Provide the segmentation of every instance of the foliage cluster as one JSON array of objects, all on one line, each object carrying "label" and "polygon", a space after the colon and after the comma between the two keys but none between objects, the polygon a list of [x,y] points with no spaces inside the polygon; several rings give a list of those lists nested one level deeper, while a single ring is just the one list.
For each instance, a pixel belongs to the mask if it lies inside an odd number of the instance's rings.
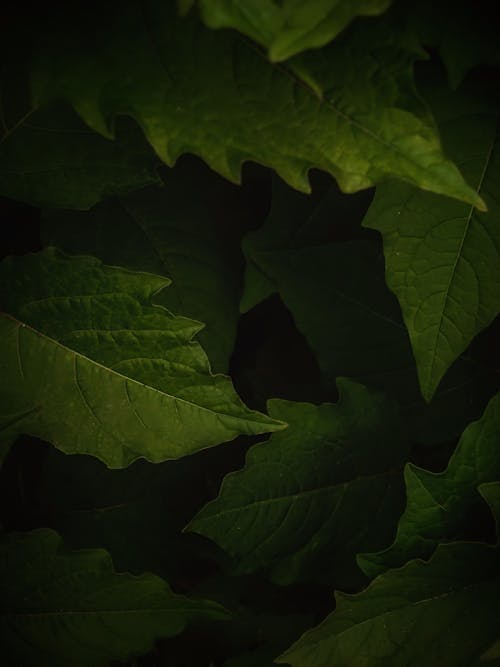
[{"label": "foliage cluster", "polygon": [[493,667],[500,664],[500,557],[496,526],[500,524],[500,414],[498,341],[500,302],[500,53],[494,9],[482,2],[383,0],[114,0],[94,5],[80,1],[8,8],[2,20],[0,183],[4,253],[0,266],[0,509],[0,661],[8,667],[104,667],[111,665],[174,667],[379,667]]}]

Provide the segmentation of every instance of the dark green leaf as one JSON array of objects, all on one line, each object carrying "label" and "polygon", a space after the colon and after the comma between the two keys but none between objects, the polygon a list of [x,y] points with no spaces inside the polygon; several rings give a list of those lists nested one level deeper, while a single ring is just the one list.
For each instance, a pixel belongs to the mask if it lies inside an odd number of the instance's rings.
[{"label": "dark green leaf", "polygon": [[243,232],[241,219],[244,215],[240,208],[230,208],[234,198],[233,187],[205,168],[172,170],[165,175],[166,183],[163,187],[153,187],[98,205],[88,213],[52,211],[44,219],[44,241],[68,252],[95,255],[106,263],[162,275],[172,280],[172,286],[155,297],[155,301],[174,313],[193,318],[207,325],[198,335],[215,371],[226,373],[235,338],[242,279],[243,263],[240,248],[240,239]]},{"label": "dark green leaf", "polygon": [[61,106],[31,111],[13,121],[2,116],[2,109],[0,105],[0,121],[3,125],[3,133],[0,137],[0,160],[1,194],[38,206],[52,206],[79,209],[87,209],[107,196],[119,194],[160,181],[156,171],[159,161],[146,142],[139,128],[129,119],[121,119],[118,125],[115,141],[109,140],[86,126],[72,109]]},{"label": "dark green leaf", "polygon": [[206,617],[225,619],[229,614],[215,602],[189,599],[173,593],[166,582],[150,573],[138,577],[114,572],[109,555],[104,550],[69,552],[62,550],[59,536],[51,530],[42,529],[26,534],[10,534],[3,537],[0,546],[0,577],[2,592],[0,603],[0,631],[3,664],[9,667],[90,667],[105,667],[112,660],[126,659],[132,655],[146,653],[158,638],[172,636],[181,632],[189,620]]},{"label": "dark green leaf", "polygon": [[391,24],[357,28],[349,38],[337,40],[322,52],[313,52],[292,70],[272,65],[248,42],[235,33],[209,30],[194,19],[178,19],[174,3],[151,0],[143,3],[114,1],[100,6],[98,22],[86,3],[72,3],[68,10],[60,6],[33,35],[32,86],[35,106],[59,97],[68,100],[92,128],[111,137],[115,115],[130,115],[137,121],[160,157],[170,166],[183,153],[190,152],[202,157],[211,167],[229,179],[238,180],[241,164],[248,159],[273,168],[290,184],[299,189],[308,190],[307,171],[314,166],[333,174],[344,191],[353,192],[393,176],[421,187],[485,207],[477,193],[466,185],[455,165],[444,158],[435,129],[413,87],[412,63],[422,56],[422,50]]},{"label": "dark green leaf", "polygon": [[4,346],[2,352],[2,439],[8,440],[23,432],[48,440],[66,453],[87,453],[98,457],[110,467],[124,467],[141,456],[155,462],[179,457],[205,447],[229,440],[242,433],[259,433],[283,427],[267,416],[248,410],[241,402],[227,377],[210,374],[208,360],[199,345],[191,339],[202,326],[193,320],[172,316],[166,309],[151,304],[151,296],[168,284],[168,279],[106,266],[92,257],[67,257],[50,248],[37,254],[8,258],[0,265],[2,306],[7,314],[0,317]]},{"label": "dark green leaf", "polygon": [[359,226],[372,198],[371,191],[365,191],[349,196],[343,195],[333,183],[324,184],[308,196],[289,188],[279,178],[275,177],[273,181],[271,207],[264,225],[258,230],[247,234],[243,241],[243,249],[247,260],[244,291],[241,299],[240,310],[246,312],[275,292],[279,290],[272,271],[267,273],[259,263],[259,253],[289,249],[296,249],[350,239],[356,236],[367,236]]},{"label": "dark green leaf", "polygon": [[256,445],[248,452],[246,468],[225,478],[218,498],[202,509],[189,525],[189,529],[210,537],[236,559],[235,572],[243,573],[266,567],[274,579],[282,584],[305,578],[341,582],[349,588],[364,582],[353,558],[364,543],[382,543],[393,532],[402,507],[402,465],[407,453],[407,445],[395,406],[378,394],[346,380],[338,381],[342,399],[335,405],[327,404],[317,407],[310,404],[273,400],[269,402],[270,414],[289,423],[289,428],[281,435],[274,435],[270,441]]},{"label": "dark green leaf", "polygon": [[41,473],[40,489],[33,502],[42,516],[42,523],[47,523],[61,535],[68,546],[75,549],[101,547],[109,551],[117,569],[137,574],[146,571],[151,571],[167,579],[172,585],[189,583],[190,573],[201,569],[199,563],[204,554],[201,547],[206,543],[211,548],[211,543],[195,538],[199,536],[182,534],[182,529],[209,496],[210,454],[219,449],[213,448],[198,455],[153,465],[141,460],[122,470],[110,470],[95,458],[87,456],[66,456],[53,449],[45,460]]},{"label": "dark green leaf", "polygon": [[469,73],[479,65],[500,66],[500,46],[497,37],[498,23],[497,19],[498,9],[496,3],[488,0],[477,3],[469,1],[441,0],[438,4],[432,0],[422,0],[417,4],[413,3],[401,4],[402,10],[408,12],[407,8],[411,7],[409,15],[414,31],[425,46],[439,53],[446,68],[450,85],[454,88],[458,87]]},{"label": "dark green leaf", "polygon": [[368,576],[373,577],[387,569],[400,566],[412,558],[427,558],[441,540],[455,538],[465,519],[479,500],[476,488],[482,483],[494,481],[500,478],[500,450],[498,443],[500,428],[500,393],[490,402],[482,418],[468,427],[464,433],[445,471],[439,474],[431,473],[409,463],[404,471],[407,489],[407,507],[399,523],[397,535],[394,544],[384,551],[374,554],[364,554],[358,557],[358,562]]},{"label": "dark green leaf", "polygon": [[316,355],[326,381],[332,386],[338,376],[349,376],[366,385],[380,388],[398,400],[410,423],[412,434],[416,441],[438,442],[457,436],[470,420],[480,415],[495,383],[494,373],[472,357],[462,358],[451,369],[431,405],[427,406],[421,397],[413,354],[398,303],[385,284],[381,243],[358,226],[368,203],[366,195],[356,195],[357,200],[349,206],[350,197],[329,190],[312,201],[282,186],[275,189],[275,199],[269,217],[263,227],[245,238],[243,248],[248,261],[242,307],[247,309],[273,292],[278,292],[293,316],[298,329],[304,334]]},{"label": "dark green leaf", "polygon": [[271,61],[282,61],[306,49],[321,47],[338,35],[349,22],[358,15],[370,16],[382,13],[389,5],[392,0],[320,0],[313,3],[305,3],[294,0],[286,0],[279,5],[271,0],[199,0],[202,16],[207,25],[212,28],[230,27],[235,28],[268,48]]},{"label": "dark green leaf", "polygon": [[500,205],[496,190],[500,172],[498,145],[498,109],[475,89],[450,94],[442,83],[429,90],[447,149],[488,204],[488,213],[480,213],[472,207],[442,196],[430,194],[400,183],[388,183],[378,187],[374,201],[363,224],[381,232],[384,240],[387,284],[399,299],[417,363],[422,394],[429,402],[449,366],[467,347],[476,334],[490,324],[500,310]]},{"label": "dark green leaf", "polygon": [[[244,666],[273,667],[273,659],[302,634],[315,621],[313,613],[301,611],[308,606],[297,596],[296,591],[274,585],[257,576],[244,576],[238,577],[221,575],[206,578],[192,593],[198,598],[215,600],[230,612],[232,618],[223,622],[207,620],[204,624],[204,632],[200,641],[214,648],[205,652],[205,661],[200,663],[205,667],[210,657],[214,656],[213,662],[228,667]],[[184,664],[191,666],[191,660],[184,658]],[[182,642],[185,635],[177,641]]]},{"label": "dark green leaf", "polygon": [[[337,609],[320,625],[307,633],[277,660],[296,667],[377,667],[382,664],[389,664],[393,667],[419,667],[424,664],[430,667],[468,667],[476,662],[498,637],[498,597],[500,593],[500,548],[478,543],[455,542],[448,545],[440,545],[429,561],[413,560],[400,569],[390,570],[376,578],[365,591],[357,595],[337,594]],[[481,488],[496,513],[500,508],[500,483]]]}]

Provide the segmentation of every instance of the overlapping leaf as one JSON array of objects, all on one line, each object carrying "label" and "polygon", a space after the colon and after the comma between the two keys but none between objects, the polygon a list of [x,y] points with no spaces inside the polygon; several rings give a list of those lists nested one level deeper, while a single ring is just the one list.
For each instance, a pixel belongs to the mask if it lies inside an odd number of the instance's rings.
[{"label": "overlapping leaf", "polygon": [[138,127],[129,119],[121,119],[115,141],[107,139],[86,126],[72,109],[61,106],[53,106],[46,109],[30,111],[15,119],[5,118],[0,99],[0,121],[3,125],[3,133],[0,139],[0,156],[1,194],[36,206],[53,206],[80,209],[87,209],[107,196],[119,194],[160,181],[155,169],[160,162],[147,143]]},{"label": "overlapping leaf", "polygon": [[407,446],[395,406],[381,395],[344,379],[339,384],[341,395],[338,405],[327,404],[317,407],[310,404],[275,400],[269,402],[270,413],[276,418],[286,420],[290,427],[281,435],[274,435],[268,442],[254,446],[249,452],[245,469],[225,478],[218,498],[202,509],[189,525],[190,529],[208,536],[235,558],[237,572],[242,573],[264,568],[270,570],[272,577],[281,583],[307,578],[340,582],[349,587],[363,581],[353,559],[363,543],[381,542],[393,532],[402,504],[402,465],[407,453]]},{"label": "overlapping leaf", "polygon": [[430,91],[446,147],[487,203],[489,212],[480,213],[473,208],[448,198],[423,192],[400,183],[388,183],[380,186],[363,225],[379,230],[383,234],[387,283],[399,299],[417,363],[421,389],[426,400],[430,400],[444,374],[452,363],[467,347],[476,334],[490,324],[500,309],[500,205],[496,191],[500,172],[498,133],[498,107],[490,102],[483,91],[474,89],[453,94],[447,93],[442,83]]},{"label": "overlapping leaf", "polygon": [[173,585],[199,566],[196,558],[202,556],[201,546],[205,543],[193,536],[182,534],[182,529],[207,498],[207,470],[210,466],[211,456],[218,448],[212,448],[194,456],[153,465],[141,460],[122,470],[110,470],[95,458],[86,456],[66,456],[54,449],[45,460],[41,475],[40,489],[34,501],[39,512],[50,521],[50,526],[59,532],[70,548],[105,548],[111,555],[117,569],[137,574],[146,571],[151,571],[167,579]]},{"label": "overlapping leaf", "polygon": [[436,475],[410,464],[404,469],[407,488],[407,507],[399,523],[397,535],[394,544],[386,550],[376,554],[364,554],[357,560],[368,576],[373,577],[387,569],[400,566],[412,558],[427,558],[437,546],[439,540],[456,538],[464,521],[479,500],[477,486],[500,479],[500,450],[498,446],[500,430],[500,393],[489,404],[482,418],[468,427],[464,433],[445,471]]},{"label": "overlapping leaf", "polygon": [[321,47],[338,35],[349,22],[358,15],[370,16],[382,13],[389,5],[392,0],[322,0],[306,3],[290,0],[278,4],[270,0],[198,0],[203,19],[210,28],[233,27],[268,48],[270,61],[282,61],[306,49]]},{"label": "overlapping leaf", "polygon": [[60,7],[41,24],[36,24],[31,70],[35,106],[56,98],[67,98],[90,126],[110,137],[115,115],[126,114],[135,118],[160,157],[170,165],[185,151],[199,155],[214,169],[229,179],[238,180],[242,162],[249,159],[273,168],[294,187],[308,190],[307,171],[314,166],[333,174],[344,191],[353,192],[391,176],[484,207],[481,199],[464,181],[456,167],[443,156],[435,129],[413,88],[412,63],[423,54],[394,25],[378,24],[374,30],[362,26],[346,39],[339,39],[325,49],[312,53],[294,70],[272,66],[255,48],[236,33],[206,29],[194,17],[178,19],[174,4],[153,0],[144,3],[111,1],[99,7],[99,22],[84,3],[74,3],[67,9]]},{"label": "overlapping leaf", "polygon": [[227,377],[210,374],[208,360],[199,345],[190,339],[202,326],[195,321],[170,315],[163,307],[150,305],[152,295],[168,284],[168,279],[105,266],[92,257],[68,257],[49,249],[37,254],[3,260],[1,267],[1,303],[6,314],[1,317],[2,340],[2,440],[8,440],[23,432],[48,440],[67,453],[87,453],[98,457],[111,467],[123,467],[141,456],[155,462],[179,457],[205,447],[229,440],[242,433],[259,433],[283,427],[267,416],[248,410],[239,399]]},{"label": "overlapping leaf", "polygon": [[[447,545],[440,545],[429,561],[413,560],[400,569],[390,570],[376,578],[365,591],[357,595],[336,594],[337,608],[322,624],[307,633],[277,660],[298,667],[373,667],[382,663],[397,667],[428,665],[432,667],[467,667],[481,663],[480,659],[498,638],[498,597],[500,593],[500,560],[499,547],[478,543],[455,542]],[[481,491],[491,505],[498,522],[500,505],[500,483],[482,486]]]},{"label": "overlapping leaf", "polygon": [[[215,600],[232,614],[229,622],[211,622],[211,637],[216,648],[212,653],[227,656],[222,667],[254,667],[274,667],[273,659],[304,632],[314,622],[312,613],[300,611],[300,600],[296,600],[288,589],[274,585],[257,576],[245,576],[237,577],[217,574],[207,578],[196,587],[193,594],[199,598]],[[205,661],[209,655],[204,655]]]},{"label": "overlapping leaf", "polygon": [[359,225],[368,204],[366,195],[360,193],[351,207],[345,200],[350,198],[328,190],[311,200],[277,183],[271,214],[262,228],[246,237],[243,246],[247,261],[244,293],[241,306],[245,311],[273,292],[278,292],[314,351],[326,380],[332,385],[338,376],[349,376],[367,385],[381,388],[400,402],[411,425],[413,436],[420,441],[438,442],[458,435],[470,420],[479,415],[489,397],[494,380],[491,371],[471,358],[461,359],[454,365],[431,405],[427,407],[421,398],[414,359],[398,303],[385,284],[381,243]]},{"label": "overlapping leaf", "polygon": [[242,246],[247,260],[245,272],[244,289],[240,305],[241,312],[246,312],[280,289],[272,271],[266,271],[260,261],[260,253],[297,249],[347,240],[357,236],[364,237],[368,236],[360,228],[360,223],[372,199],[372,191],[364,191],[345,197],[332,182],[320,183],[311,195],[305,195],[289,188],[277,177],[273,178],[271,207],[265,222],[259,230],[251,232],[244,237]]},{"label": "overlapping leaf", "polygon": [[21,665],[28,667],[106,666],[113,660],[123,660],[151,649],[156,639],[175,635],[181,632],[190,620],[200,618],[226,619],[228,614],[221,605],[211,601],[190,599],[173,593],[165,581],[151,574],[145,574],[138,577],[114,572],[109,555],[104,550],[69,552],[64,550],[56,533],[46,528],[25,534],[8,534],[0,541],[0,577],[2,592],[0,603],[0,631],[3,664],[9,667]]},{"label": "overlapping leaf", "polygon": [[458,3],[454,0],[442,0],[438,3],[428,0],[424,0],[416,5],[412,3],[401,4],[402,11],[407,13],[410,6],[409,17],[415,32],[422,43],[438,52],[446,68],[450,85],[454,88],[458,87],[469,73],[475,68],[481,65],[496,67],[500,66],[500,47],[497,38],[497,8],[495,2],[482,2],[480,6],[468,1]]},{"label": "overlapping leaf", "polygon": [[[44,221],[44,240],[68,252],[95,255],[106,263],[165,276],[173,281],[170,288],[161,292],[155,300],[175,314],[181,314],[205,323],[206,327],[198,335],[215,371],[226,372],[234,344],[242,279],[243,263],[240,248],[240,239],[244,228],[240,219],[234,220],[232,216],[242,212],[231,208],[233,188],[207,169],[169,170],[165,186],[146,188],[138,192],[100,204],[88,213],[51,211]],[[213,205],[216,200],[221,206]]]}]

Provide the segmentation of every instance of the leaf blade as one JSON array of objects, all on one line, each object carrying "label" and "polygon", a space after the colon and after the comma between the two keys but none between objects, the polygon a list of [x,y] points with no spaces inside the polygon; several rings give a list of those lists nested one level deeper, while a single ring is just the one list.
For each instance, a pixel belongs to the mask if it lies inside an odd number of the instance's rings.
[{"label": "leaf blade", "polygon": [[364,667],[375,667],[382,660],[387,660],[396,667],[426,663],[433,667],[443,664],[443,659],[451,667],[467,667],[499,636],[495,621],[496,600],[500,586],[500,574],[498,570],[498,549],[483,544],[453,543],[439,548],[429,562],[411,561],[402,568],[382,574],[364,591],[357,595],[337,594],[337,609],[319,626],[308,632],[276,661],[290,664],[294,666],[323,667],[333,664],[344,667],[354,664]]},{"label": "leaf blade", "polygon": [[453,538],[464,519],[479,499],[477,488],[487,482],[493,482],[500,477],[500,456],[497,446],[497,440],[500,429],[500,395],[498,394],[490,402],[480,420],[471,424],[464,432],[445,470],[441,473],[432,473],[408,463],[405,470],[407,490],[407,506],[400,520],[396,537],[392,545],[383,551],[371,554],[360,554],[357,561],[368,576],[373,577],[389,568],[398,567],[413,558],[427,558],[437,546],[439,540]]},{"label": "leaf blade", "polygon": [[3,537],[0,547],[0,575],[3,593],[0,605],[0,633],[8,665],[85,666],[89,664],[106,666],[113,659],[125,660],[133,655],[147,652],[157,638],[172,636],[180,633],[190,619],[201,617],[225,619],[228,615],[222,606],[210,601],[194,600],[172,593],[167,583],[155,575],[145,574],[138,577],[114,572],[109,554],[103,550],[63,551],[58,534],[47,528],[24,534],[10,534]]},{"label": "leaf blade", "polygon": [[[317,406],[274,399],[269,405],[270,413],[290,424],[283,437],[276,437],[249,450],[245,468],[224,478],[219,497],[204,507],[189,524],[187,529],[203,534],[224,548],[236,561],[236,573],[246,573],[264,567],[280,585],[309,577],[343,582],[350,587],[359,584],[359,573],[353,565],[353,555],[361,543],[382,540],[382,533],[390,534],[397,519],[401,487],[401,467],[406,451],[406,440],[398,421],[396,407],[381,395],[353,382],[339,379],[340,403]],[[378,458],[373,455],[373,441],[384,441],[385,451],[378,448]],[[378,508],[368,528],[366,512]],[[384,429],[389,422],[391,430]]]},{"label": "leaf blade", "polygon": [[334,38],[358,15],[371,16],[384,12],[392,0],[322,0],[313,4],[302,5],[289,0],[278,7],[272,2],[259,0],[242,3],[229,0],[200,0],[199,4],[203,19],[210,28],[233,27],[268,48],[270,60],[274,62],[283,61],[306,49],[321,47]]},{"label": "leaf blade", "polygon": [[83,210],[88,208],[108,196],[119,194],[160,181],[156,170],[160,162],[147,144],[139,129],[129,120],[121,119],[115,142],[105,138],[87,127],[72,109],[61,106],[52,106],[47,109],[33,110],[24,118],[17,121],[0,140],[0,172],[2,176],[1,191],[3,195],[37,206],[50,206]]},{"label": "leaf blade", "polygon": [[417,363],[421,391],[427,402],[432,398],[444,374],[451,364],[466,348],[477,333],[488,326],[500,310],[500,298],[496,287],[500,282],[500,236],[497,223],[500,213],[494,190],[498,169],[498,112],[481,90],[475,99],[464,91],[454,94],[438,94],[435,86],[431,90],[436,110],[440,115],[444,139],[456,160],[465,165],[469,180],[475,182],[477,190],[488,202],[488,212],[482,213],[444,197],[420,192],[410,187],[394,183],[380,186],[363,225],[379,230],[383,235],[387,284],[399,299]]},{"label": "leaf blade", "polygon": [[[333,174],[345,192],[354,192],[393,175],[429,190],[443,192],[483,208],[484,204],[475,191],[466,184],[456,167],[443,156],[435,130],[424,116],[419,98],[412,92],[411,66],[417,55],[415,49],[398,42],[398,31],[387,26],[375,31],[364,28],[356,38],[335,41],[331,51],[292,70],[271,67],[251,46],[232,35],[202,29],[193,19],[177,19],[170,4],[148,2],[140,10],[132,3],[105,6],[97,33],[85,9],[76,21],[73,12],[70,22],[60,13],[38,36],[45,41],[38,51],[32,78],[36,104],[59,96],[69,100],[90,126],[110,137],[115,115],[123,112],[135,118],[160,157],[171,166],[181,153],[192,152],[202,157],[212,168],[231,180],[238,181],[241,163],[249,159],[273,168],[294,187],[308,191],[307,171],[314,166]],[[377,41],[373,48],[391,52],[390,63],[398,62],[385,87],[374,86],[371,79],[387,71],[379,62],[367,61],[366,39]],[[92,58],[83,36],[88,29],[92,30]],[[374,103],[366,107],[366,84],[373,93]],[[284,126],[276,110],[291,119]],[[65,52],[64,60],[54,48],[58,43]],[[110,49],[109,34],[117,41]],[[133,53],[143,53],[141,60],[134,57]],[[318,98],[318,84],[324,95]]]},{"label": "leaf blade", "polygon": [[[200,162],[177,167],[164,174],[165,182],[162,187],[149,187],[99,204],[86,213],[50,210],[42,218],[42,237],[45,244],[56,246],[71,254],[88,254],[98,257],[105,263],[164,276],[172,281],[170,288],[159,293],[154,301],[166,307],[170,312],[192,318],[205,324],[198,337],[210,360],[212,368],[217,372],[227,372],[236,334],[239,292],[242,279],[243,263],[240,248],[240,239],[247,222],[234,187],[213,173]],[[123,240],[116,244],[117,236]],[[235,225],[233,217],[239,217]]]},{"label": "leaf blade", "polygon": [[[170,315],[165,309],[150,304],[151,296],[168,282],[166,278],[107,267],[90,257],[70,258],[49,248],[36,255],[4,260],[1,271],[4,279],[3,306],[13,315],[2,315],[1,322],[6,345],[1,359],[5,377],[10,378],[2,390],[5,412],[2,420],[7,426],[6,434],[27,432],[52,442],[64,451],[94,454],[111,467],[121,467],[142,456],[153,461],[175,458],[244,433],[256,432],[267,423],[271,428],[278,427],[273,420],[245,408],[226,377],[211,375],[206,355],[190,338],[201,328],[198,322]],[[25,418],[12,424],[11,414],[25,412]],[[17,269],[22,266],[24,270],[21,279]]]}]

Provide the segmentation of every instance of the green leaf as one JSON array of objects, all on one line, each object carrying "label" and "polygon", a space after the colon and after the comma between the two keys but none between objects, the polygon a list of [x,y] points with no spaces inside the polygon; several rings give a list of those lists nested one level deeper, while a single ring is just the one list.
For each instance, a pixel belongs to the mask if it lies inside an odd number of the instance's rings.
[{"label": "green leaf", "polygon": [[194,535],[181,534],[182,529],[207,499],[208,471],[214,454],[219,448],[211,448],[193,456],[153,465],[139,459],[126,469],[111,470],[93,456],[67,456],[52,448],[44,461],[34,503],[43,517],[48,517],[53,528],[61,535],[68,547],[75,549],[103,547],[109,552],[118,570],[138,574],[145,571],[151,571],[165,578],[174,585],[185,578],[198,567],[204,543]]},{"label": "green leaf", "polygon": [[249,233],[244,237],[242,245],[247,262],[245,272],[244,289],[240,304],[240,312],[246,312],[279,289],[272,272],[266,273],[259,261],[259,253],[289,249],[297,249],[351,238],[356,235],[367,236],[360,228],[360,223],[372,199],[371,191],[363,191],[347,197],[329,180],[326,185],[322,184],[309,195],[295,191],[286,186],[281,179],[273,177],[271,207],[266,220],[260,229]]},{"label": "green leaf", "polygon": [[[38,525],[46,525],[57,531],[70,549],[105,548],[110,554],[117,570],[138,574],[148,570],[167,579],[177,591],[204,575],[207,561],[226,562],[228,557],[211,542],[193,533],[183,533],[182,529],[208,500],[216,493],[224,475],[241,465],[244,454],[244,442],[235,441],[206,449],[180,459],[152,464],[142,459],[123,469],[111,470],[95,457],[80,455],[68,456],[49,446],[38,471],[38,482],[28,495],[22,491],[29,486],[31,457],[25,442],[19,441],[14,445],[10,465],[15,461],[23,461],[14,472],[10,467],[10,476],[19,481],[3,506],[2,520],[6,525],[15,526],[20,507],[29,505],[25,512],[38,516]],[[211,594],[199,596],[215,599]]]},{"label": "green leaf", "polygon": [[500,47],[496,38],[497,16],[497,5],[492,2],[482,2],[479,6],[471,2],[457,2],[453,0],[442,0],[438,3],[428,0],[424,0],[416,5],[412,5],[410,19],[413,29],[418,35],[421,42],[438,52],[446,68],[449,82],[453,89],[458,87],[469,73],[480,64],[498,68],[500,64]]},{"label": "green leaf", "polygon": [[394,394],[407,391],[408,375],[414,373],[408,338],[399,314],[398,304],[391,293],[385,288],[381,248],[377,243],[365,238],[337,244],[326,244],[282,251],[258,252],[254,256],[265,275],[272,276],[282,299],[292,313],[297,327],[306,337],[316,355],[323,374],[332,383],[337,376],[355,377],[361,382],[389,390]]},{"label": "green leaf", "polygon": [[[430,561],[413,560],[400,569],[390,570],[376,578],[365,591],[357,595],[336,594],[337,609],[320,625],[308,632],[276,661],[289,663],[294,667],[373,667],[388,663],[393,667],[407,667],[426,664],[430,667],[468,667],[476,662],[498,637],[498,597],[500,593],[500,548],[478,543],[458,542],[439,546]],[[500,482],[480,490],[490,502],[498,523],[500,504]]]},{"label": "green leaf", "polygon": [[[296,598],[295,591],[274,585],[257,576],[237,577],[217,574],[204,579],[193,591],[193,596],[216,601],[231,613],[231,620],[223,622],[210,622],[210,637],[216,647],[210,656],[205,650],[204,661],[200,661],[200,667],[205,666],[212,655],[224,656],[223,667],[275,667],[272,660],[302,634],[314,621],[314,615],[308,611],[298,611],[301,607],[301,601]],[[185,657],[181,665],[199,664]]]},{"label": "green leaf", "polygon": [[400,566],[412,558],[426,558],[433,552],[439,541],[456,538],[464,519],[479,500],[477,489],[480,484],[497,480],[500,476],[500,451],[498,445],[498,438],[500,431],[500,393],[490,402],[482,418],[466,429],[445,471],[438,474],[430,472],[408,463],[405,472],[407,491],[407,506],[400,520],[395,541],[389,548],[378,553],[358,555],[358,562],[368,576],[373,577],[387,569]]},{"label": "green leaf", "polygon": [[50,248],[37,254],[8,258],[0,265],[2,307],[7,314],[1,316],[3,347],[1,361],[3,414],[1,424],[4,441],[24,432],[48,440],[66,453],[87,453],[96,456],[111,467],[124,467],[141,456],[153,462],[179,457],[205,447],[229,440],[242,433],[253,434],[283,427],[267,416],[249,410],[242,404],[227,377],[210,374],[208,360],[199,345],[190,339],[202,326],[193,320],[173,316],[163,308],[151,304],[151,296],[168,284],[168,279],[105,266],[92,257],[67,257]]},{"label": "green leaf", "polygon": [[218,498],[205,506],[191,522],[188,528],[209,537],[235,558],[235,572],[246,573],[265,567],[280,585],[307,578],[340,582],[351,588],[364,581],[353,559],[363,543],[381,543],[392,534],[402,507],[402,466],[408,450],[395,406],[381,395],[347,380],[338,380],[341,397],[338,404],[325,404],[321,406],[277,400],[269,401],[270,415],[288,422],[289,428],[282,434],[273,435],[268,442],[255,445],[248,453],[245,469],[225,477]]},{"label": "green leaf", "polygon": [[229,614],[217,603],[204,600],[193,600],[173,593],[166,582],[150,573],[138,577],[114,572],[109,554],[103,550],[67,552],[62,548],[59,536],[51,530],[41,529],[30,533],[5,535],[0,543],[0,578],[2,590],[0,605],[0,634],[4,664],[8,666],[43,667],[96,667],[109,665],[111,660],[125,660],[133,655],[146,653],[158,638],[172,636],[181,632],[190,620],[205,617],[224,620]]},{"label": "green leaf", "polygon": [[386,10],[392,0],[318,0],[314,2],[302,3],[295,0],[287,0],[278,4],[270,0],[199,0],[201,14],[206,24],[212,28],[232,27],[240,31],[266,47],[271,61],[282,61],[304,50],[323,46],[335,37],[357,16],[371,16],[379,14]]},{"label": "green leaf", "polygon": [[445,147],[461,167],[469,182],[473,183],[488,205],[488,212],[479,212],[472,207],[442,196],[425,193],[401,183],[389,183],[380,185],[363,225],[381,231],[384,241],[387,284],[399,299],[417,363],[422,394],[426,400],[430,401],[448,367],[467,347],[475,335],[490,324],[500,309],[500,205],[496,192],[500,171],[498,152],[498,107],[490,102],[482,90],[466,90],[452,94],[442,85],[430,89],[429,93],[441,128]]},{"label": "green leaf", "polygon": [[112,141],[91,130],[72,109],[65,106],[56,106],[28,112],[20,118],[6,119],[0,105],[0,121],[3,125],[3,131],[0,135],[0,160],[1,194],[33,205],[80,209],[87,209],[107,196],[119,194],[160,181],[156,171],[159,161],[145,140],[136,124],[129,119],[121,119],[117,127],[116,140]]},{"label": "green leaf", "polygon": [[57,246],[70,253],[94,255],[108,264],[154,273],[172,279],[172,286],[155,297],[155,301],[175,314],[181,314],[205,323],[206,327],[198,335],[215,371],[226,372],[235,341],[243,267],[240,245],[242,225],[236,224],[233,215],[239,215],[238,224],[243,216],[240,210],[231,210],[233,187],[207,169],[197,169],[171,170],[165,175],[166,183],[163,187],[152,187],[100,204],[87,213],[60,211],[50,211],[43,223],[43,236],[46,243]]},{"label": "green leaf", "polygon": [[115,115],[130,115],[137,121],[160,157],[171,166],[180,154],[190,152],[202,157],[212,168],[230,180],[238,181],[242,162],[251,160],[272,168],[294,187],[308,191],[308,170],[315,166],[334,175],[343,191],[354,192],[392,176],[422,187],[485,207],[479,195],[466,184],[456,167],[443,156],[435,129],[413,88],[412,65],[423,53],[412,43],[409,48],[400,30],[382,22],[375,29],[362,26],[320,52],[314,52],[292,70],[271,65],[254,47],[234,32],[210,31],[194,19],[177,18],[174,3],[152,0],[142,3],[113,1],[100,6],[98,24],[86,3],[72,3],[70,10],[61,7],[41,25],[37,23],[33,36],[32,85],[35,106],[59,97],[68,100],[91,127],[111,137]]},{"label": "green leaf", "polygon": [[450,371],[431,404],[427,406],[421,396],[413,354],[398,303],[385,284],[381,242],[371,232],[359,226],[369,201],[368,193],[359,193],[351,204],[352,195],[342,195],[333,187],[308,198],[275,183],[273,204],[268,218],[262,228],[245,236],[243,247],[247,260],[245,289],[240,307],[245,310],[277,291],[294,318],[297,328],[303,333],[315,353],[325,381],[333,388],[338,376],[348,376],[366,385],[381,389],[400,402],[414,439],[428,443],[441,442],[459,435],[471,420],[478,417],[497,386],[493,371],[470,355],[457,361]]}]

